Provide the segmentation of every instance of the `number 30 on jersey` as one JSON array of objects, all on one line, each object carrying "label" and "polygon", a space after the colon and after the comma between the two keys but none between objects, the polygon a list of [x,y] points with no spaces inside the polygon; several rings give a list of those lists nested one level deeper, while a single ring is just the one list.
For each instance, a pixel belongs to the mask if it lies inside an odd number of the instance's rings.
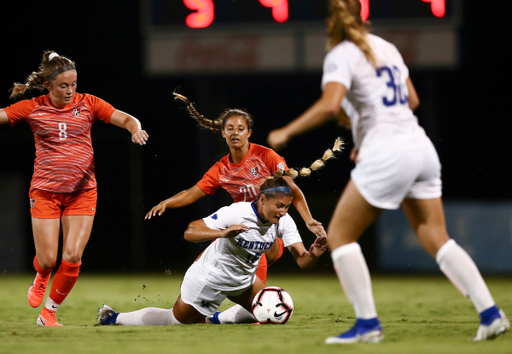
[{"label": "number 30 on jersey", "polygon": [[389,88],[387,96],[382,97],[382,101],[385,106],[393,106],[398,103],[402,105],[408,103],[408,98],[406,88],[403,87],[401,79],[401,75],[400,70],[395,66],[391,67],[385,66],[377,68],[376,72],[378,77],[386,75],[389,80],[386,83]]}]

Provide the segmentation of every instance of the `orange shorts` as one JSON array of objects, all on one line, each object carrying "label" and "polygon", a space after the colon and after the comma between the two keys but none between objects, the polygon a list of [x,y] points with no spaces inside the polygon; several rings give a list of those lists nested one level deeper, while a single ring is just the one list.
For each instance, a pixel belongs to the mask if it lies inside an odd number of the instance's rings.
[{"label": "orange shorts", "polygon": [[83,190],[71,193],[56,193],[45,191],[31,187],[29,193],[31,214],[34,218],[49,219],[59,218],[63,215],[86,215],[90,216],[95,215],[96,211],[97,197],[97,188],[85,190]]}]

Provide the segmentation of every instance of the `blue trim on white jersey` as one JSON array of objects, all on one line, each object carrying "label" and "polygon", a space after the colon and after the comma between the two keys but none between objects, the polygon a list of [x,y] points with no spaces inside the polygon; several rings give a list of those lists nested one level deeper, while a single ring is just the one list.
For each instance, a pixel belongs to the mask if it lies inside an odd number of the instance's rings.
[{"label": "blue trim on white jersey", "polygon": [[256,207],[257,200],[256,200],[251,203],[251,205],[253,210],[259,221],[263,223],[268,223],[268,220],[264,220],[259,214]]}]

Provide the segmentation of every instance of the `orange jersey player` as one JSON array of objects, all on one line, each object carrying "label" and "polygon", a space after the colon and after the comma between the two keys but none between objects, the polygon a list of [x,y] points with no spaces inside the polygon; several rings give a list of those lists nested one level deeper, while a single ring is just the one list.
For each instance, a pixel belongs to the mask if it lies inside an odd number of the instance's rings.
[{"label": "orange jersey player", "polygon": [[215,193],[219,186],[229,193],[235,202],[248,201],[256,200],[255,199],[259,193],[259,187],[269,176],[273,176],[277,169],[288,170],[285,160],[279,155],[271,149],[255,144],[250,144],[247,153],[239,163],[232,162],[229,154],[224,157],[211,168],[196,185],[205,193],[211,195]]},{"label": "orange jersey player", "polygon": [[91,127],[98,119],[110,124],[110,118],[116,110],[108,103],[92,95],[75,93],[70,103],[61,109],[57,108],[52,102],[49,95],[36,97],[30,100],[24,100],[4,109],[9,119],[8,123],[12,126],[27,121],[34,135],[36,154],[33,177],[31,187],[35,189],[57,193],[71,193],[77,190],[88,190],[96,188],[96,181],[94,173],[94,162],[91,135]]},{"label": "orange jersey player", "polygon": [[39,307],[43,301],[52,270],[56,267],[60,229],[62,224],[63,240],[62,259],[61,264],[53,279],[51,290],[44,307],[37,320],[37,324],[43,326],[61,326],[56,319],[55,313],[73,287],[78,277],[82,254],[89,239],[96,211],[97,191],[94,170],[94,156],[91,139],[91,127],[98,119],[128,130],[132,135],[132,142],[142,145],[146,143],[148,136],[137,119],[116,109],[104,101],[92,95],[76,93],[77,75],[74,62],[51,51],[46,51],[38,72],[32,73],[28,78],[26,84],[15,84],[11,97],[15,97],[31,88],[47,89],[50,93],[28,100],[24,100],[0,110],[0,124],[8,123],[12,126],[21,122],[27,122],[34,135],[36,154],[33,176],[29,193],[33,231],[36,253],[33,264],[37,274],[28,292],[28,302],[33,307]]},{"label": "orange jersey player", "polygon": [[[276,171],[288,169],[284,159],[271,149],[250,143],[249,138],[252,132],[253,120],[252,116],[244,110],[238,109],[228,109],[216,120],[210,120],[199,114],[185,96],[176,95],[177,99],[186,103],[188,112],[203,126],[213,131],[220,131],[230,150],[229,154],[224,157],[211,168],[198,183],[189,189],[181,192],[170,198],[161,202],[146,214],[146,219],[164,213],[166,209],[187,206],[209,194],[214,194],[219,186],[223,188],[231,195],[235,202],[256,200],[259,193],[259,188],[266,178],[273,176]],[[313,219],[305,198],[302,192],[291,177],[285,176],[293,194],[293,203],[309,229],[318,237],[326,237],[325,231],[321,223]],[[281,240],[277,239],[273,246],[267,252],[262,255],[256,274],[266,284],[267,272],[267,267],[281,257],[284,247]],[[240,306],[236,306],[225,312],[225,316],[237,318],[237,322],[251,321],[252,315]]]},{"label": "orange jersey player", "polygon": [[[287,169],[285,160],[274,151],[268,148],[250,143],[248,138],[252,135],[253,118],[247,111],[239,109],[229,109],[222,113],[217,120],[210,120],[199,114],[187,98],[181,95],[175,94],[176,98],[185,103],[190,114],[198,121],[201,126],[214,131],[220,131],[230,150],[229,154],[224,157],[211,168],[198,183],[189,189],[181,192],[170,198],[161,202],[146,214],[146,219],[162,214],[167,208],[177,208],[189,205],[205,196],[214,194],[219,186],[223,188],[231,195],[235,202],[256,200],[259,192],[259,187],[267,177],[273,176],[276,171]],[[293,202],[309,229],[317,236],[327,236],[321,223],[313,219],[305,198],[302,192],[290,177],[285,177],[293,192]],[[271,264],[281,256],[284,250],[284,246],[277,241],[274,245],[261,259],[257,274],[265,284],[267,275],[267,262]]]}]

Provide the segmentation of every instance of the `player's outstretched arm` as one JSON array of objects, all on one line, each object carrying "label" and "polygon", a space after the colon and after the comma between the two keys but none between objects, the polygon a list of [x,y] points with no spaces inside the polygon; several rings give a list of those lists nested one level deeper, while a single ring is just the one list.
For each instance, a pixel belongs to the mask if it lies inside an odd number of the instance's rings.
[{"label": "player's outstretched arm", "polygon": [[182,191],[172,197],[165,200],[161,202],[157,205],[152,208],[145,216],[145,220],[150,219],[156,215],[160,216],[164,213],[166,209],[171,208],[177,208],[186,206],[191,204],[202,198],[207,195],[207,194],[200,189],[197,185],[195,185],[187,190]]},{"label": "player's outstretched arm", "polygon": [[300,116],[285,126],[281,128],[271,131],[267,139],[269,144],[273,149],[278,150],[284,148],[289,140],[295,136],[299,135],[315,128],[325,123],[331,118],[335,118],[341,108],[341,102],[347,91],[345,86],[336,82],[328,82],[325,86],[322,96],[308,109]]},{"label": "player's outstretched arm", "polygon": [[132,135],[132,142],[141,145],[145,145],[149,137],[146,131],[142,130],[140,122],[138,119],[122,111],[116,110],[112,115],[110,119],[110,123],[122,128],[127,129]]},{"label": "player's outstretched arm", "polygon": [[7,114],[4,109],[0,109],[0,124],[7,124],[9,121]]},{"label": "player's outstretched arm", "polygon": [[205,241],[212,240],[219,238],[230,238],[234,237],[243,232],[246,232],[249,228],[245,225],[233,225],[223,230],[216,230],[208,228],[205,223],[203,219],[202,219],[191,222],[185,232],[184,237],[187,241],[197,243]]},{"label": "player's outstretched arm", "polygon": [[327,247],[327,237],[322,236],[317,238],[314,243],[310,246],[309,253],[305,248],[303,243],[299,242],[288,246],[288,248],[299,266],[304,269],[310,268],[314,266],[321,255],[326,251]]},{"label": "player's outstretched arm", "polygon": [[292,202],[306,224],[309,230],[318,237],[321,236],[327,236],[326,232],[321,222],[318,221],[313,218],[304,195],[300,188],[296,185],[293,179],[289,177],[284,177],[290,187],[292,191],[293,198]]}]

